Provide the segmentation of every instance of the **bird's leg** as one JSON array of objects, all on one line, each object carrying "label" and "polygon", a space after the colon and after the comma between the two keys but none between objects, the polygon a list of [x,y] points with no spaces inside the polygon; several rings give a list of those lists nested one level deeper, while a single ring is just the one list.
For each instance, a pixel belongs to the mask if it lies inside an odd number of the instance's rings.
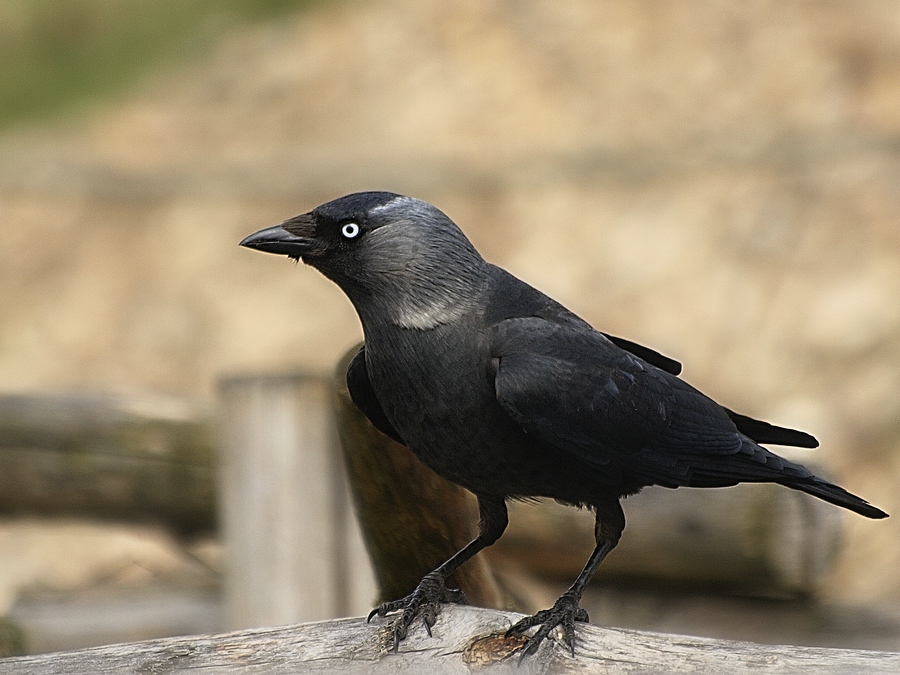
[{"label": "bird's leg", "polygon": [[397,651],[400,641],[406,637],[409,627],[416,617],[421,615],[429,637],[442,603],[466,603],[466,598],[460,589],[448,589],[445,584],[447,579],[463,564],[484,548],[494,543],[501,535],[507,526],[508,520],[506,504],[502,497],[486,497],[478,494],[479,511],[480,515],[478,536],[453,556],[424,577],[412,593],[403,598],[381,604],[370,612],[367,622],[377,615],[382,617],[391,612],[403,610],[392,626],[393,636],[393,650]]},{"label": "bird's leg", "polygon": [[506,636],[522,634],[533,626],[539,626],[538,630],[525,642],[520,659],[535,653],[542,642],[556,626],[560,626],[564,642],[574,656],[575,633],[574,626],[576,621],[588,622],[589,618],[587,612],[578,606],[586,585],[604,558],[617,544],[625,525],[624,515],[617,499],[596,509],[595,536],[597,544],[585,566],[570,588],[560,596],[552,608],[540,611],[519,621],[507,630]]}]

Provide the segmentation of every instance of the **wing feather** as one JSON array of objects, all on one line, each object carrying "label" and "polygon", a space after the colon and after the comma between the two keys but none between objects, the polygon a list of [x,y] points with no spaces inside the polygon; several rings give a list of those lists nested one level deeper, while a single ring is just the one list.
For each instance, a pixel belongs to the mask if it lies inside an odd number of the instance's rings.
[{"label": "wing feather", "polygon": [[596,469],[611,465],[645,484],[678,485],[731,485],[744,480],[769,480],[792,472],[796,466],[774,455],[740,432],[725,409],[674,375],[620,348],[602,334],[531,317],[505,320],[494,327],[492,355],[496,361],[495,392],[502,409],[526,431],[539,437],[543,442],[568,452],[572,458]]}]

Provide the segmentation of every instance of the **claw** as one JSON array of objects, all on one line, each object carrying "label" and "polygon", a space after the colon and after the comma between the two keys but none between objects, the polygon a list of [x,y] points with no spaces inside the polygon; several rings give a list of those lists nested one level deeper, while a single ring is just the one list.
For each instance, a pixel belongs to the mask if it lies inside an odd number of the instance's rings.
[{"label": "claw", "polygon": [[372,609],[367,617],[367,623],[369,623],[374,616],[384,616],[389,613],[395,611],[404,607],[407,599],[412,596],[408,596],[403,599],[383,603]]},{"label": "claw", "polygon": [[570,652],[573,657],[575,656],[575,635],[574,626],[565,623],[561,626],[563,635],[563,641],[569,649]]},{"label": "claw", "polygon": [[520,667],[524,661],[526,657],[533,655],[537,650],[538,645],[533,642],[529,640],[522,649],[522,651],[517,662]]},{"label": "claw", "polygon": [[575,649],[575,622],[588,622],[588,613],[577,605],[578,599],[571,594],[565,594],[559,598],[551,609],[542,610],[531,616],[523,618],[506,631],[506,636],[521,635],[533,626],[539,626],[538,630],[529,638],[522,648],[519,663],[523,661],[525,657],[536,653],[540,645],[558,625],[561,629],[563,642],[574,657]]},{"label": "claw", "polygon": [[399,610],[403,611],[392,624],[393,641],[392,650],[397,653],[401,641],[407,636],[408,628],[417,617],[421,615],[427,634],[432,637],[432,630],[443,603],[468,604],[462,590],[446,588],[443,576],[434,572],[425,576],[414,591],[409,595],[401,599],[383,603],[371,611],[367,618],[367,623],[376,615],[380,617]]},{"label": "claw", "polygon": [[439,608],[432,604],[428,604],[422,612],[423,622],[429,637],[433,637],[431,629],[436,622],[437,615]]}]

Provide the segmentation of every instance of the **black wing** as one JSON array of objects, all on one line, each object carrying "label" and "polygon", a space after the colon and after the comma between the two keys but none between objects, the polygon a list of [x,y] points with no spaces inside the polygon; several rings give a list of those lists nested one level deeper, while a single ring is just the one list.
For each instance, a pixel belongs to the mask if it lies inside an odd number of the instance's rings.
[{"label": "black wing", "polygon": [[603,335],[534,318],[506,320],[494,327],[492,354],[498,362],[494,391],[501,406],[521,427],[550,445],[567,451],[570,456],[598,470],[611,465],[642,484],[713,486],[732,485],[741,481],[777,480],[789,476],[809,475],[807,471],[763,449],[742,433],[722,407],[680,379],[619,348]]},{"label": "black wing", "polygon": [[365,363],[365,345],[363,345],[351,361],[348,367],[346,379],[351,399],[355,404],[378,430],[400,443],[406,445],[387,418],[372,388],[368,375]]},{"label": "black wing", "polygon": [[816,448],[819,444],[816,438],[811,435],[801,431],[778,426],[740,414],[724,408],[726,413],[734,423],[740,432],[760,444],[774,444],[807,448]]},{"label": "black wing", "polygon": [[680,374],[682,370],[682,364],[679,362],[649,348],[634,342],[605,333],[601,333],[621,349],[625,350],[664,371],[676,376]]},{"label": "black wing", "polygon": [[[760,444],[774,444],[807,448],[813,448],[818,447],[818,441],[811,435],[801,431],[778,426],[737,413],[727,408],[723,408],[725,412],[730,418],[740,432]],[[683,366],[677,361],[659,353],[647,347],[607,333],[602,333],[615,345],[672,375],[680,375]]]},{"label": "black wing", "polygon": [[[487,305],[485,319],[491,325],[513,318],[522,318],[535,317],[574,328],[593,330],[584,320],[559,303],[499,267],[491,266],[493,282],[493,294]],[[626,339],[603,333],[610,341],[620,348],[673,375],[680,374],[682,367],[680,363],[654,350]]]}]

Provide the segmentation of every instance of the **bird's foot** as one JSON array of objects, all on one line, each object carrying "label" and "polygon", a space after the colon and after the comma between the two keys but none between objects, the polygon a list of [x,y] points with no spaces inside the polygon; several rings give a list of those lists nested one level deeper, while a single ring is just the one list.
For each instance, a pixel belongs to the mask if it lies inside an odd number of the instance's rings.
[{"label": "bird's foot", "polygon": [[393,612],[403,610],[391,626],[393,637],[393,651],[397,652],[400,641],[406,637],[409,627],[417,616],[421,615],[428,635],[432,635],[432,629],[443,603],[468,604],[462,590],[446,588],[444,576],[436,571],[426,575],[412,593],[401,599],[384,603],[373,609],[367,617],[367,622],[377,615],[381,617]]},{"label": "bird's foot", "polygon": [[567,591],[556,602],[552,608],[540,611],[532,616],[526,617],[519,621],[507,630],[506,636],[521,635],[530,628],[534,626],[539,626],[538,630],[523,645],[520,660],[526,656],[533,655],[538,649],[541,643],[557,625],[561,628],[563,641],[568,647],[573,656],[575,648],[575,621],[585,622],[589,621],[588,613],[578,606],[579,598]]}]

